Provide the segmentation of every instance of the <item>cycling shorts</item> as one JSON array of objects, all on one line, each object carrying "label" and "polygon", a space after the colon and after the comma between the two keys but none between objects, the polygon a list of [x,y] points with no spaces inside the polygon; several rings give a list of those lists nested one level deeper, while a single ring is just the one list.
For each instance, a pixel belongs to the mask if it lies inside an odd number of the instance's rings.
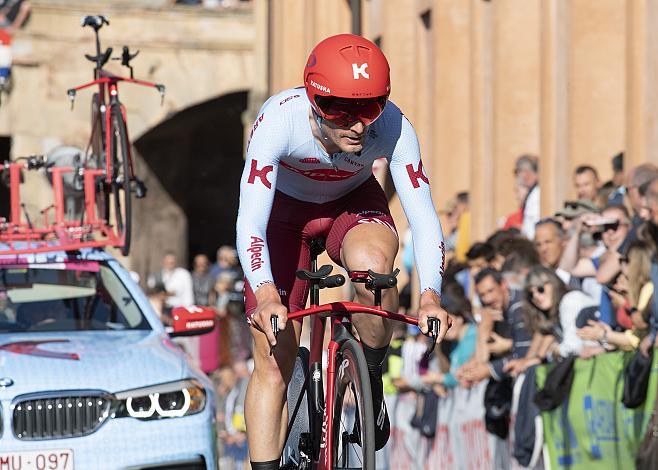
[{"label": "cycling shorts", "polygon": [[[267,238],[274,282],[284,305],[292,312],[305,308],[309,289],[309,282],[297,279],[295,274],[298,269],[311,269],[310,242],[317,238],[324,238],[328,256],[341,267],[340,253],[343,241],[347,232],[358,224],[367,223],[379,223],[389,228],[398,236],[391,216],[386,195],[377,181],[373,176],[351,192],[336,200],[321,204],[305,202],[286,195],[279,191],[276,192],[267,229]],[[256,308],[256,298],[249,284],[245,278],[245,311],[249,318]]]}]

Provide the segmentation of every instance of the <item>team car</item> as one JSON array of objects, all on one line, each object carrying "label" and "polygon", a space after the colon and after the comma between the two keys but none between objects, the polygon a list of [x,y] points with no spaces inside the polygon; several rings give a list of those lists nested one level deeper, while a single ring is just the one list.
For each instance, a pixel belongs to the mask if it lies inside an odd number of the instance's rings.
[{"label": "team car", "polygon": [[173,327],[165,327],[146,296],[128,272],[108,252],[97,248],[63,251],[29,252],[29,243],[6,245],[0,242],[0,470],[216,469],[215,400],[212,384],[206,375],[189,364],[184,353],[172,340],[172,336],[207,332],[214,327],[214,314],[208,309],[195,307],[173,309]]}]

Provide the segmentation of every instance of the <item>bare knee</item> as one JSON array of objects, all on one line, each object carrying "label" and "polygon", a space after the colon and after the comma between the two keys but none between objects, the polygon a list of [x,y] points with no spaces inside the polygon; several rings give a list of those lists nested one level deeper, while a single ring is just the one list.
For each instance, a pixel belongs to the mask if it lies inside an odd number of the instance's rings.
[{"label": "bare knee", "polygon": [[344,239],[341,254],[341,258],[344,267],[349,270],[366,270],[370,269],[376,272],[384,273],[391,271],[398,247],[398,240],[394,233],[387,228],[377,224],[362,224],[348,231]]},{"label": "bare knee", "polygon": [[298,347],[294,337],[289,338],[290,335],[283,336],[283,331],[278,340],[277,347],[272,355],[270,355],[270,347],[266,340],[256,341],[254,352],[254,369],[253,373],[262,386],[266,386],[270,390],[275,390],[280,392],[285,391],[290,380],[295,362]]},{"label": "bare knee", "polygon": [[372,270],[376,272],[383,273],[390,272],[392,269],[395,253],[390,253],[390,250],[386,250],[375,244],[358,247],[360,249],[352,250],[345,255],[345,264],[348,270]]}]

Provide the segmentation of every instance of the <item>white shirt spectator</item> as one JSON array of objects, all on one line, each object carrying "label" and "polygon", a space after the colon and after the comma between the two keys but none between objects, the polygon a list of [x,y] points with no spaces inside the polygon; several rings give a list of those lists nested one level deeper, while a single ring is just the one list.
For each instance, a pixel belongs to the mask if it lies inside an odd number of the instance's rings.
[{"label": "white shirt spectator", "polygon": [[560,355],[564,357],[574,354],[579,354],[583,346],[583,340],[577,336],[576,318],[584,308],[598,305],[598,301],[596,301],[581,291],[573,290],[565,294],[560,302],[559,310],[560,324],[562,331],[562,340],[559,345]]},{"label": "white shirt spectator", "polygon": [[162,270],[162,280],[167,292],[174,294],[166,298],[166,305],[173,308],[182,306],[187,307],[194,304],[194,297],[192,277],[190,273],[184,268],[177,267],[170,271]]},{"label": "white shirt spectator", "polygon": [[523,213],[523,221],[521,231],[528,239],[533,240],[535,232],[535,225],[540,219],[540,189],[538,185],[535,185],[528,195],[525,202]]}]

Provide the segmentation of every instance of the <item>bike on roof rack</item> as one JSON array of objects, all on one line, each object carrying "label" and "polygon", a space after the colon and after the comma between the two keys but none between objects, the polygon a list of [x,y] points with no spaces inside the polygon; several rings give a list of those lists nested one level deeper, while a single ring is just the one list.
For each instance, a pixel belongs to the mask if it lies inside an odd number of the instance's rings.
[{"label": "bike on roof rack", "polygon": [[[85,168],[81,165],[67,166],[56,166],[40,154],[27,157],[19,157],[16,161],[0,163],[0,176],[9,181],[10,193],[10,213],[8,219],[0,217],[0,243],[7,246],[1,248],[2,254],[23,254],[54,251],[73,251],[86,248],[113,246],[121,249],[123,240],[106,220],[98,217],[97,202],[97,180],[106,173],[103,169]],[[52,181],[54,200],[52,204],[40,211],[41,220],[32,220],[21,200],[20,188],[24,171],[40,171],[46,171]],[[79,219],[73,220],[66,217],[64,189],[64,177],[68,173],[82,181],[84,196],[84,208]]]},{"label": "bike on roof rack", "polygon": [[[132,198],[133,192],[136,198],[144,198],[147,189],[142,181],[136,176],[127,127],[125,106],[119,100],[118,82],[127,82],[154,88],[160,93],[162,103],[164,99],[165,91],[164,85],[135,79],[131,62],[140,52],[131,53],[129,46],[123,46],[122,55],[116,58],[111,57],[113,49],[101,50],[99,31],[104,25],[109,25],[108,19],[102,15],[85,16],[81,21],[82,27],[92,27],[95,33],[96,55],[84,55],[87,59],[95,64],[93,81],[67,90],[72,108],[78,91],[93,86],[98,86],[98,91],[92,95],[91,108],[91,119],[92,129],[83,164],[84,169],[94,169],[100,171],[97,181],[95,194],[97,218],[113,229],[119,242],[117,246],[124,256],[128,254],[131,242]],[[112,74],[103,68],[110,59],[121,60],[121,64],[130,70],[130,77],[124,77]]]}]

